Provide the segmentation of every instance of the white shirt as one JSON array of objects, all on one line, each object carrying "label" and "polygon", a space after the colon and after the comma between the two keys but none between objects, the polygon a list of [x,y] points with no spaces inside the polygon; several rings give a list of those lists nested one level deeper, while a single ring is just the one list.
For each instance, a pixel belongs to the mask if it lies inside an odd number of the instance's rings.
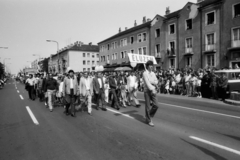
[{"label": "white shirt", "polygon": [[179,74],[177,74],[175,78],[177,83],[179,83],[181,80],[181,75]]},{"label": "white shirt", "polygon": [[85,80],[86,90],[90,90],[90,79],[89,78],[85,78]]},{"label": "white shirt", "polygon": [[26,80],[27,84],[28,82],[30,86],[33,86],[34,84],[34,79],[33,78],[31,79],[29,78]]},{"label": "white shirt", "polygon": [[135,87],[135,77],[130,75],[128,79],[129,79],[129,87]]},{"label": "white shirt", "polygon": [[156,87],[151,84],[157,85],[158,81],[158,80],[154,72],[149,72],[147,69],[143,74],[143,78],[144,82],[145,86],[144,84],[144,89],[145,91],[150,90],[151,90],[151,91],[155,89],[155,88]]},{"label": "white shirt", "polygon": [[101,78],[98,78],[98,83],[99,81],[100,88],[102,88],[102,82]]},{"label": "white shirt", "polygon": [[74,79],[70,78],[70,89],[73,89],[73,80]]},{"label": "white shirt", "polygon": [[63,90],[63,82],[61,82],[59,86],[59,92],[61,92],[62,94]]}]

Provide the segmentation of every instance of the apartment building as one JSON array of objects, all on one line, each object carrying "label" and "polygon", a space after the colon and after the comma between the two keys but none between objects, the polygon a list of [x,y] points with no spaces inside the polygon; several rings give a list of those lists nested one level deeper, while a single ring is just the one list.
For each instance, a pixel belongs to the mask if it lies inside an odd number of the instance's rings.
[{"label": "apartment building", "polygon": [[226,67],[230,67],[234,68],[236,64],[240,67],[240,4],[239,0],[197,0],[196,3],[189,2],[179,10],[171,13],[169,7],[167,7],[165,16],[156,15],[152,20],[148,19],[147,21],[143,19],[143,23],[140,25],[135,24],[133,28],[127,29],[103,41],[98,43],[100,48],[100,64],[106,67],[115,67],[129,65],[128,59],[125,53],[132,53],[152,55],[156,57],[158,65],[165,69],[172,68],[183,68],[190,67],[194,69],[210,67],[222,68]]},{"label": "apartment building", "polygon": [[122,32],[120,27],[119,31],[120,32],[98,43],[100,50],[100,65],[102,65],[106,68],[112,69],[121,66],[130,66],[129,60],[127,55],[128,53],[132,53],[144,55],[149,55],[150,53],[150,49],[149,45],[150,41],[150,34],[151,20],[144,17],[142,23],[143,24],[137,25],[136,20],[133,27],[129,29],[125,28],[126,29]]},{"label": "apartment building", "polygon": [[236,65],[240,66],[240,1],[238,0],[226,0],[221,8],[223,13],[221,19],[222,24],[221,27],[222,27],[221,32],[221,44],[220,48],[222,53],[223,53],[221,59],[223,66],[228,66],[232,68]]},{"label": "apartment building", "polygon": [[68,66],[76,72],[90,71],[94,71],[97,64],[98,66],[99,62],[99,47],[96,45],[92,45],[90,42],[88,45],[84,44],[81,42],[75,42],[75,43],[68,46],[62,49],[56,54],[50,57],[48,62],[49,70],[50,73],[66,73]]}]

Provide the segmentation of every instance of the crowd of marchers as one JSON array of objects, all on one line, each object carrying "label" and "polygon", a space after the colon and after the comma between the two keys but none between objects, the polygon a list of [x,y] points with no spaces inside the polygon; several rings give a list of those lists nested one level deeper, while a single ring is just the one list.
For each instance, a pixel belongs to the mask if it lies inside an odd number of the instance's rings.
[{"label": "crowd of marchers", "polygon": [[[140,104],[137,98],[137,92],[146,92],[146,82],[149,78],[143,75],[148,70],[140,71],[130,71],[108,72],[84,72],[76,73],[72,70],[69,70],[68,72],[62,75],[44,74],[46,75],[40,74],[30,75],[26,78],[20,77],[19,79],[25,83],[25,87],[29,94],[29,99],[34,100],[37,98],[41,101],[45,102],[46,107],[52,112],[55,106],[62,105],[65,109],[64,113],[67,115],[75,116],[76,111],[81,110],[87,110],[88,114],[92,116],[92,107],[94,102],[97,110],[107,111],[106,107],[109,105],[119,111],[121,107],[125,108],[131,106],[140,107]],[[190,68],[181,69],[155,70],[147,72],[150,77],[152,72],[156,77],[156,81],[154,81],[154,90],[156,90],[156,94],[173,94],[192,97],[219,99],[225,101],[228,82],[228,79],[225,74],[215,74],[216,68],[211,68],[194,70]],[[151,104],[152,100],[148,102]]]}]

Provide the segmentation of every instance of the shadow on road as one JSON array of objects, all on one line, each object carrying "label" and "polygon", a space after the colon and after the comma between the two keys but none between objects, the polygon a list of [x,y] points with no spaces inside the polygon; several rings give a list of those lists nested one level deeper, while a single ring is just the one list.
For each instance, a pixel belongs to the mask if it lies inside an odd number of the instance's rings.
[{"label": "shadow on road", "polygon": [[[135,114],[139,112],[138,111],[134,110],[132,111],[120,112],[123,114],[124,114],[128,115],[139,121],[143,123],[145,123],[146,119],[145,118],[143,115]],[[121,114],[116,114],[118,113],[114,114],[114,115],[119,116],[121,116]]]},{"label": "shadow on road", "polygon": [[209,150],[200,146],[189,142],[183,139],[180,139],[183,141],[187,143],[200,150],[206,154],[212,157],[213,159],[218,160],[227,160],[227,159]]}]

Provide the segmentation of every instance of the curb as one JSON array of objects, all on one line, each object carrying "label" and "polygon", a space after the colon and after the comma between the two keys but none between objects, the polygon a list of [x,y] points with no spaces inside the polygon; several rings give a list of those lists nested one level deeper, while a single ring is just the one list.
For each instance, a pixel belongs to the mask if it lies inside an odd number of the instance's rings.
[{"label": "curb", "polygon": [[237,106],[240,106],[240,101],[230,100],[232,99],[226,99],[224,103]]}]

